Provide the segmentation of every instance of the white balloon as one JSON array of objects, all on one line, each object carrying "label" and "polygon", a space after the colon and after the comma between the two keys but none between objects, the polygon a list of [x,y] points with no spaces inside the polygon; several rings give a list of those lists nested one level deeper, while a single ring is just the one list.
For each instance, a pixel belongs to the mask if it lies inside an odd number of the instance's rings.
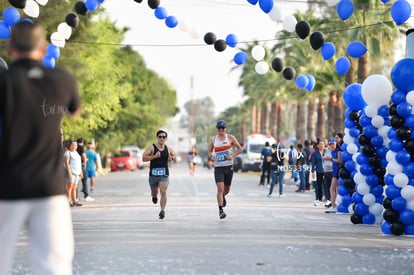
[{"label": "white balloon", "polygon": [[328,6],[332,7],[337,5],[339,2],[339,0],[326,0]]},{"label": "white balloon", "polygon": [[52,44],[53,44],[57,46],[63,48],[65,45],[65,39],[62,34],[58,32],[54,32],[53,34],[52,32],[50,39]]},{"label": "white balloon", "polygon": [[391,82],[384,76],[379,74],[375,74],[366,78],[362,84],[361,93],[363,98],[368,105],[372,104],[380,106],[383,105],[387,105],[390,99],[393,90]]},{"label": "white balloon", "polygon": [[375,196],[371,193],[368,193],[364,195],[362,200],[365,205],[369,206],[373,206],[375,204],[376,200]]},{"label": "white balloon", "polygon": [[369,104],[371,105],[367,105],[364,110],[366,115],[367,116],[371,118],[372,118],[378,114],[378,107],[377,105]]},{"label": "white balloon", "polygon": [[350,135],[349,134],[345,134],[343,140],[345,144],[351,144],[355,143],[355,139]]},{"label": "white balloon", "polygon": [[191,25],[190,22],[184,19],[185,20],[180,20],[178,24],[178,26],[179,30],[180,30],[184,32],[186,32],[190,30],[191,29]]},{"label": "white balloon", "polygon": [[373,118],[372,116],[371,124],[375,127],[379,129],[380,128],[384,125],[384,118],[382,116],[376,115]]},{"label": "white balloon", "polygon": [[353,154],[357,153],[358,152],[358,148],[357,145],[353,144],[348,144],[347,147],[347,149],[346,149],[348,153]]},{"label": "white balloon", "polygon": [[401,196],[408,201],[410,200],[414,200],[414,186],[408,185],[406,186],[404,186],[401,191]]},{"label": "white balloon", "polygon": [[201,36],[202,32],[201,28],[197,27],[193,28],[190,31],[190,36],[194,39],[199,39]]},{"label": "white balloon", "polygon": [[366,176],[364,175],[359,172],[357,172],[354,176],[354,178],[353,178],[355,182],[355,183],[360,184],[365,183],[366,181]]},{"label": "white balloon", "polygon": [[349,204],[348,208],[348,212],[349,214],[353,214],[354,213],[353,204],[351,204],[353,203]]},{"label": "white balloon", "polygon": [[414,105],[414,90],[410,91],[409,91],[406,96],[406,101],[412,105]]},{"label": "white balloon", "polygon": [[337,193],[336,202],[337,206],[338,205],[342,203],[342,196],[338,194]]},{"label": "white balloon", "polygon": [[361,183],[357,185],[357,189],[358,193],[362,194],[360,195],[365,195],[369,193],[370,193],[370,186],[368,184],[364,183]]},{"label": "white balloon", "polygon": [[386,160],[389,162],[395,161],[396,160],[395,156],[396,158],[396,152],[394,152],[390,150],[386,153]]},{"label": "white balloon", "polygon": [[406,208],[410,210],[414,211],[414,199],[409,200],[411,201],[407,201],[407,203]]},{"label": "white balloon", "polygon": [[388,132],[391,127],[387,126],[388,125],[384,125],[378,129],[378,133],[381,137],[386,138],[388,137]]},{"label": "white balloon", "polygon": [[280,9],[275,5],[273,5],[273,7],[271,11],[270,11],[268,15],[269,15],[270,19],[277,22],[282,21],[283,17],[283,13],[281,9]]},{"label": "white balloon", "polygon": [[396,186],[402,188],[408,185],[409,179],[407,175],[403,173],[399,173],[394,176],[393,181]]},{"label": "white balloon", "polygon": [[375,224],[378,225],[382,224],[384,220],[383,217],[382,213],[376,216],[375,217]]},{"label": "white balloon", "polygon": [[297,21],[297,20],[294,15],[291,15],[284,17],[283,22],[282,24],[284,29],[288,32],[295,32]]},{"label": "white balloon", "polygon": [[45,6],[48,2],[48,0],[36,0],[36,2],[40,5]]},{"label": "white balloon", "polygon": [[381,215],[383,210],[383,206],[382,205],[378,203],[375,203],[369,206],[369,213],[373,214],[375,216]]},{"label": "white balloon", "polygon": [[67,40],[69,39],[72,33],[72,28],[65,22],[63,22],[59,24],[57,28],[58,33],[62,34],[63,37]]},{"label": "white balloon", "polygon": [[388,173],[392,175],[396,175],[400,173],[402,173],[403,169],[401,165],[395,160],[391,160],[393,161],[389,161],[387,166],[386,169]]},{"label": "white balloon", "polygon": [[255,71],[259,74],[262,75],[266,74],[269,70],[269,66],[267,62],[263,61],[259,61],[261,62],[256,63],[255,67]]},{"label": "white balloon", "polygon": [[357,162],[357,158],[361,153],[358,152],[352,155],[352,159],[356,164]]},{"label": "white balloon", "polygon": [[23,10],[26,15],[30,17],[37,18],[39,16],[40,8],[39,10],[39,5],[33,0],[27,0],[25,8]]},{"label": "white balloon", "polygon": [[253,58],[257,61],[262,61],[265,56],[265,51],[264,47],[260,45],[257,45],[253,47],[251,53]]}]

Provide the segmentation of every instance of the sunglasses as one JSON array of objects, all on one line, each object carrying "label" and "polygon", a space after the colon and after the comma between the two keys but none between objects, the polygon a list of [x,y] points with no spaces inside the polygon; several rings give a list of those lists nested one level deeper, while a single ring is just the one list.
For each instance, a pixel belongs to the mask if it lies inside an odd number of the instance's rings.
[{"label": "sunglasses", "polygon": [[162,135],[158,136],[159,139],[166,139],[166,136],[160,136]]},{"label": "sunglasses", "polygon": [[219,126],[221,127],[217,127],[217,129],[225,129],[227,127],[223,127]]}]

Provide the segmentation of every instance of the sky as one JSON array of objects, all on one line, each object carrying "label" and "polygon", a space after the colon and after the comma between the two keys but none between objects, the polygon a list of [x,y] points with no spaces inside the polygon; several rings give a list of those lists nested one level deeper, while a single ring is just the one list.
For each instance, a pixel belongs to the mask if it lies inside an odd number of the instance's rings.
[{"label": "sky", "polygon": [[[262,11],[258,5],[254,6],[243,0],[162,0],[160,6],[166,8],[169,14],[175,16],[181,24],[190,26],[188,31],[183,31],[179,24],[175,29],[167,27],[164,21],[156,18],[153,10],[148,7],[147,0],[138,3],[132,0],[106,0],[103,4],[111,18],[120,27],[126,26],[130,28],[123,43],[134,45],[134,49],[142,55],[148,67],[166,79],[173,89],[177,91],[178,106],[182,108],[185,103],[192,99],[200,99],[210,96],[214,102],[216,115],[229,107],[240,104],[243,100],[243,91],[238,85],[241,69],[232,70],[236,65],[233,61],[233,57],[239,50],[229,47],[223,52],[217,52],[212,45],[206,45],[203,39],[205,33],[210,32],[215,33],[218,39],[224,39],[229,34],[235,34],[239,41],[272,40],[276,32],[282,28],[282,24],[271,20],[269,16]],[[282,14],[292,14],[299,1],[294,4],[282,0],[279,5]],[[199,37],[195,39],[193,33],[198,33]],[[261,45],[268,45],[272,42],[265,42]],[[190,85],[193,78],[193,86]]]}]

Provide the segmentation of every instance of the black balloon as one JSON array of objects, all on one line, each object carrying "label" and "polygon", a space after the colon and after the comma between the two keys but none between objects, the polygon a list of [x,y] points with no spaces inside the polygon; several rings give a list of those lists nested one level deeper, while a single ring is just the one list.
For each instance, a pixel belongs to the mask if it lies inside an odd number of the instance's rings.
[{"label": "black balloon", "polygon": [[277,72],[281,72],[283,70],[284,64],[283,60],[280,58],[275,58],[272,60],[272,64],[271,64],[273,69]]},{"label": "black balloon", "polygon": [[365,145],[361,147],[361,152],[365,155],[369,157],[375,156],[376,152],[375,148],[371,145]]},{"label": "black balloon", "polygon": [[338,174],[341,178],[345,179],[350,177],[350,175],[349,171],[344,168],[340,168],[338,172]]},{"label": "black balloon", "polygon": [[354,224],[361,224],[363,223],[362,216],[359,215],[355,213],[351,216],[351,222]]},{"label": "black balloon", "polygon": [[79,19],[77,15],[74,13],[68,13],[65,18],[65,21],[70,27],[75,28],[77,27],[79,23]]},{"label": "black balloon", "polygon": [[382,204],[385,209],[391,209],[392,207],[392,199],[391,199],[387,197],[383,200],[383,203]]},{"label": "black balloon", "polygon": [[355,183],[352,178],[347,178],[343,180],[344,186],[349,189],[353,189],[355,187]]},{"label": "black balloon", "polygon": [[391,232],[395,235],[399,235],[398,236],[403,234],[405,230],[405,227],[403,223],[399,222],[395,222],[391,224],[390,228]]},{"label": "black balloon", "polygon": [[214,42],[214,47],[216,51],[221,52],[225,50],[227,46],[226,41],[222,39],[219,39]]},{"label": "black balloon", "polygon": [[325,39],[323,33],[319,31],[315,31],[317,32],[313,32],[310,37],[310,41],[311,47],[315,50],[317,50],[322,47],[323,44]]},{"label": "black balloon", "polygon": [[136,2],[141,3],[143,1],[141,0],[133,0]]},{"label": "black balloon", "polygon": [[26,6],[26,0],[9,0],[9,3],[14,7],[20,9],[24,9]]},{"label": "black balloon", "polygon": [[406,141],[405,145],[405,149],[412,154],[414,154],[414,139],[409,139],[411,140]]},{"label": "black balloon", "polygon": [[76,13],[83,16],[87,15],[88,11],[86,7],[84,2],[80,1],[79,1],[77,2],[76,3],[74,8],[76,12]]},{"label": "black balloon", "polygon": [[397,104],[392,104],[390,105],[388,111],[389,109],[389,113],[392,117],[394,115],[398,115],[397,108]]},{"label": "black balloon", "polygon": [[358,121],[360,117],[360,115],[359,111],[354,110],[350,112],[349,117],[350,119],[354,121]]},{"label": "black balloon", "polygon": [[385,185],[385,183],[383,179],[382,178],[386,173],[386,168],[381,166],[377,167],[375,167],[374,172],[375,175],[379,177],[379,184],[383,186]]},{"label": "black balloon", "polygon": [[3,58],[0,57],[0,72],[2,72],[8,70],[8,66],[6,62]]},{"label": "black balloon", "polygon": [[399,128],[403,126],[405,122],[404,118],[398,115],[393,115],[392,117],[391,115],[390,123],[393,128]]},{"label": "black balloon", "polygon": [[373,167],[380,167],[381,165],[381,158],[379,156],[375,155],[368,158],[368,163]]},{"label": "black balloon", "polygon": [[371,139],[367,136],[363,134],[362,134],[358,136],[358,143],[361,145],[366,145],[371,144]]},{"label": "black balloon", "polygon": [[388,209],[387,209],[383,212],[383,216],[384,220],[385,220],[391,223],[396,222],[398,221],[399,217],[399,213],[391,208]]},{"label": "black balloon", "polygon": [[297,23],[295,27],[295,30],[299,38],[304,39],[309,35],[311,27],[309,23],[307,21],[303,20]]},{"label": "black balloon", "polygon": [[206,44],[211,45],[215,43],[217,39],[216,35],[214,33],[210,32],[209,32],[204,35],[204,40]]},{"label": "black balloon", "polygon": [[410,138],[411,134],[411,128],[410,128],[406,126],[402,126],[396,130],[396,134],[398,138],[404,141],[408,140]]},{"label": "black balloon", "polygon": [[283,75],[286,80],[293,80],[291,79],[295,78],[296,72],[294,68],[290,67],[285,67],[283,70]]},{"label": "black balloon", "polygon": [[160,0],[148,0],[148,4],[151,9],[156,9],[160,4]]}]

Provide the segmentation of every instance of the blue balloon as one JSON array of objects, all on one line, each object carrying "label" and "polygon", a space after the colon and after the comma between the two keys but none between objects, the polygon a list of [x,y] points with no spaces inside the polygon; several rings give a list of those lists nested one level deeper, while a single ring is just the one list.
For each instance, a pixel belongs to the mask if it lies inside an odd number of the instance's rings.
[{"label": "blue balloon", "polygon": [[354,161],[350,160],[349,160],[345,162],[345,167],[348,171],[352,171],[356,169],[356,165]]},{"label": "blue balloon", "polygon": [[400,221],[404,224],[408,225],[409,224],[414,224],[414,211],[413,211],[409,209],[404,209],[406,210],[401,211],[399,217]]},{"label": "blue balloon", "polygon": [[378,134],[377,129],[377,128],[372,125],[368,125],[364,127],[363,130],[364,135],[366,135],[368,137],[372,138]]},{"label": "blue balloon", "polygon": [[23,22],[34,23],[32,19],[28,18],[23,18],[23,20],[22,18],[20,22]]},{"label": "blue balloon", "polygon": [[388,185],[392,185],[395,183],[393,182],[394,176],[390,174],[386,174],[384,178],[384,182]]},{"label": "blue balloon", "polygon": [[411,6],[409,2],[405,0],[398,0],[400,1],[395,1],[391,7],[391,8],[390,12],[393,19],[397,25],[400,25],[404,23],[410,18],[411,14]]},{"label": "blue balloon", "polygon": [[352,155],[345,150],[342,152],[342,156],[341,156],[343,161],[353,160],[352,159]]},{"label": "blue balloon", "polygon": [[362,85],[358,83],[354,83],[349,85],[348,85],[345,90],[343,96],[345,104],[351,109],[354,110],[362,110],[366,105],[366,103],[363,98],[362,95],[361,91]]},{"label": "blue balloon", "polygon": [[379,107],[378,111],[378,115],[379,115],[385,118],[385,117],[389,117],[390,116],[389,113],[389,109],[387,105],[383,105]]},{"label": "blue balloon", "polygon": [[411,162],[409,163],[404,166],[403,167],[403,172],[409,177],[414,177],[414,163]]},{"label": "blue balloon", "polygon": [[349,190],[345,187],[346,186],[340,185],[338,189],[338,194],[342,196],[349,194]]},{"label": "blue balloon", "polygon": [[385,192],[388,198],[393,199],[394,199],[401,196],[400,188],[396,186],[393,184],[389,185],[387,185],[386,190]]},{"label": "blue balloon", "polygon": [[106,0],[98,0],[99,3],[102,3]]},{"label": "blue balloon", "polygon": [[307,77],[304,75],[298,75],[296,78],[295,83],[298,88],[306,88],[306,85],[307,87],[309,81]]},{"label": "blue balloon", "polygon": [[381,230],[384,234],[388,235],[392,235],[391,227],[391,223],[387,222],[388,221],[383,221],[381,225]]},{"label": "blue balloon", "polygon": [[396,138],[391,140],[390,139],[389,145],[389,149],[395,152],[397,152],[403,149],[404,148],[404,144],[400,139]]},{"label": "blue balloon", "polygon": [[167,18],[168,14],[167,9],[163,7],[158,6],[154,11],[154,13],[155,17],[162,20],[166,18]]},{"label": "blue balloon", "polygon": [[384,147],[386,146],[382,146],[377,148],[376,147],[376,152],[379,157],[381,158],[385,158],[387,151],[388,153],[388,148]]},{"label": "blue balloon", "polygon": [[45,67],[49,69],[53,69],[55,66],[55,59],[52,57],[46,55],[46,56],[43,57],[42,62]]},{"label": "blue balloon", "polygon": [[414,235],[414,224],[409,224],[411,225],[406,225],[405,228],[405,234],[408,235]]},{"label": "blue balloon", "polygon": [[365,214],[362,218],[363,225],[364,224],[374,224],[375,222],[375,216],[373,214],[369,213]]},{"label": "blue balloon", "polygon": [[335,54],[336,53],[336,49],[335,45],[331,42],[324,42],[321,48],[321,53],[324,60],[328,60],[332,58]]},{"label": "blue balloon", "polygon": [[351,129],[355,128],[356,125],[355,122],[350,119],[349,120],[348,118],[344,120],[344,126],[347,128]]},{"label": "blue balloon", "polygon": [[58,59],[60,56],[60,51],[59,47],[53,44],[49,44],[46,50],[46,55],[55,58],[53,59]]},{"label": "blue balloon", "polygon": [[371,165],[367,164],[363,164],[365,165],[361,165],[360,168],[360,173],[364,175],[364,176],[368,176],[372,174],[373,173],[373,169],[372,169]]},{"label": "blue balloon", "polygon": [[397,197],[393,199],[391,204],[393,209],[399,212],[400,212],[406,209],[407,203],[405,199],[401,197]]},{"label": "blue balloon", "polygon": [[401,102],[397,107],[397,112],[400,116],[405,117],[410,116],[411,114],[412,109],[412,105],[410,103],[406,102]]},{"label": "blue balloon", "polygon": [[372,188],[370,189],[371,193],[372,193],[371,189],[374,187],[378,186],[379,180],[377,175],[373,174],[366,176],[366,183]]},{"label": "blue balloon", "polygon": [[357,205],[356,203],[355,209],[355,213],[357,213],[359,215],[363,216],[369,213],[369,209],[368,206],[363,203],[358,203]]},{"label": "blue balloon", "polygon": [[259,0],[247,0],[250,4],[255,5],[256,5]]},{"label": "blue balloon", "polygon": [[363,154],[359,154],[356,159],[356,162],[360,165],[368,164],[368,158],[367,156]]},{"label": "blue balloon", "polygon": [[410,92],[408,91],[414,90],[414,59],[410,58],[404,58],[397,62],[393,67],[391,71],[391,79],[395,87],[405,92]]},{"label": "blue balloon", "polygon": [[349,205],[345,205],[342,203],[338,205],[337,208],[337,212],[340,213],[349,213],[348,206]]},{"label": "blue balloon", "polygon": [[397,138],[396,131],[396,129],[394,128],[390,128],[388,131],[387,135],[389,139],[393,139]]},{"label": "blue balloon", "polygon": [[263,12],[268,13],[273,9],[274,1],[272,0],[259,0],[259,5]]},{"label": "blue balloon", "polygon": [[364,127],[371,126],[372,126],[372,122],[371,124],[372,119],[364,114],[362,116],[361,114],[359,121],[360,125]]},{"label": "blue balloon", "polygon": [[397,90],[393,92],[391,96],[391,100],[393,103],[398,105],[398,104],[406,101],[406,93],[400,90]]},{"label": "blue balloon", "polygon": [[362,203],[363,199],[363,195],[359,194],[361,193],[355,192],[352,195],[352,202],[356,204]]},{"label": "blue balloon", "polygon": [[306,88],[308,91],[312,91],[314,88],[316,84],[316,82],[315,78],[311,75],[307,75],[308,81],[308,85],[307,83]]},{"label": "blue balloon", "polygon": [[348,206],[348,205],[352,203],[352,199],[351,195],[347,194],[343,196],[342,197],[342,202],[343,204]]},{"label": "blue balloon", "polygon": [[404,149],[401,150],[396,153],[396,154],[395,158],[398,163],[402,165],[408,164],[410,161],[411,157],[409,152]]},{"label": "blue balloon", "polygon": [[91,11],[95,11],[98,7],[99,3],[98,0],[86,0],[85,2],[85,6],[87,10],[93,12]]},{"label": "blue balloon", "polygon": [[371,140],[371,145],[375,146],[373,147],[378,147],[382,146],[384,141],[382,137],[380,135],[376,135],[372,137]]},{"label": "blue balloon", "polygon": [[10,38],[11,33],[11,29],[10,28],[4,21],[0,21],[0,39],[6,39]]},{"label": "blue balloon", "polygon": [[379,185],[377,185],[373,187],[371,187],[370,192],[376,197],[380,197],[383,193],[384,189],[383,186],[382,186],[378,184]]},{"label": "blue balloon", "polygon": [[248,57],[248,55],[244,52],[241,51],[241,52],[236,53],[234,57],[234,61],[237,65],[241,65],[245,63],[247,61]]},{"label": "blue balloon", "polygon": [[226,41],[225,39],[227,45],[230,47],[234,47],[233,48],[237,46],[238,40],[237,36],[233,34],[229,34],[228,36],[227,34]]},{"label": "blue balloon", "polygon": [[414,128],[414,115],[410,115],[406,117],[405,118],[405,125],[411,128]]},{"label": "blue balloon", "polygon": [[354,10],[354,6],[352,1],[350,0],[341,0],[337,5],[336,10],[338,15],[341,19],[345,21],[346,20],[353,14]]},{"label": "blue balloon", "polygon": [[178,24],[178,19],[174,16],[169,16],[165,19],[165,23],[167,27],[171,28],[175,28]]},{"label": "blue balloon", "polygon": [[366,46],[362,43],[358,41],[353,41],[355,42],[350,42],[347,47],[347,52],[351,57],[355,58],[359,58],[363,56],[367,51],[367,50]]},{"label": "blue balloon", "polygon": [[16,8],[12,7],[9,7],[4,10],[2,15],[3,17],[4,22],[9,26],[13,26],[19,22],[20,20],[20,14]]},{"label": "blue balloon", "polygon": [[391,0],[381,0],[381,2],[386,3],[387,3]]},{"label": "blue balloon", "polygon": [[337,59],[336,64],[336,70],[339,75],[343,75],[347,73],[349,70],[351,66],[350,60],[346,57],[341,57]]},{"label": "blue balloon", "polygon": [[358,128],[354,127],[353,127],[349,129],[349,132],[350,136],[355,137],[353,138],[358,138],[358,137],[360,134],[360,130]]}]

